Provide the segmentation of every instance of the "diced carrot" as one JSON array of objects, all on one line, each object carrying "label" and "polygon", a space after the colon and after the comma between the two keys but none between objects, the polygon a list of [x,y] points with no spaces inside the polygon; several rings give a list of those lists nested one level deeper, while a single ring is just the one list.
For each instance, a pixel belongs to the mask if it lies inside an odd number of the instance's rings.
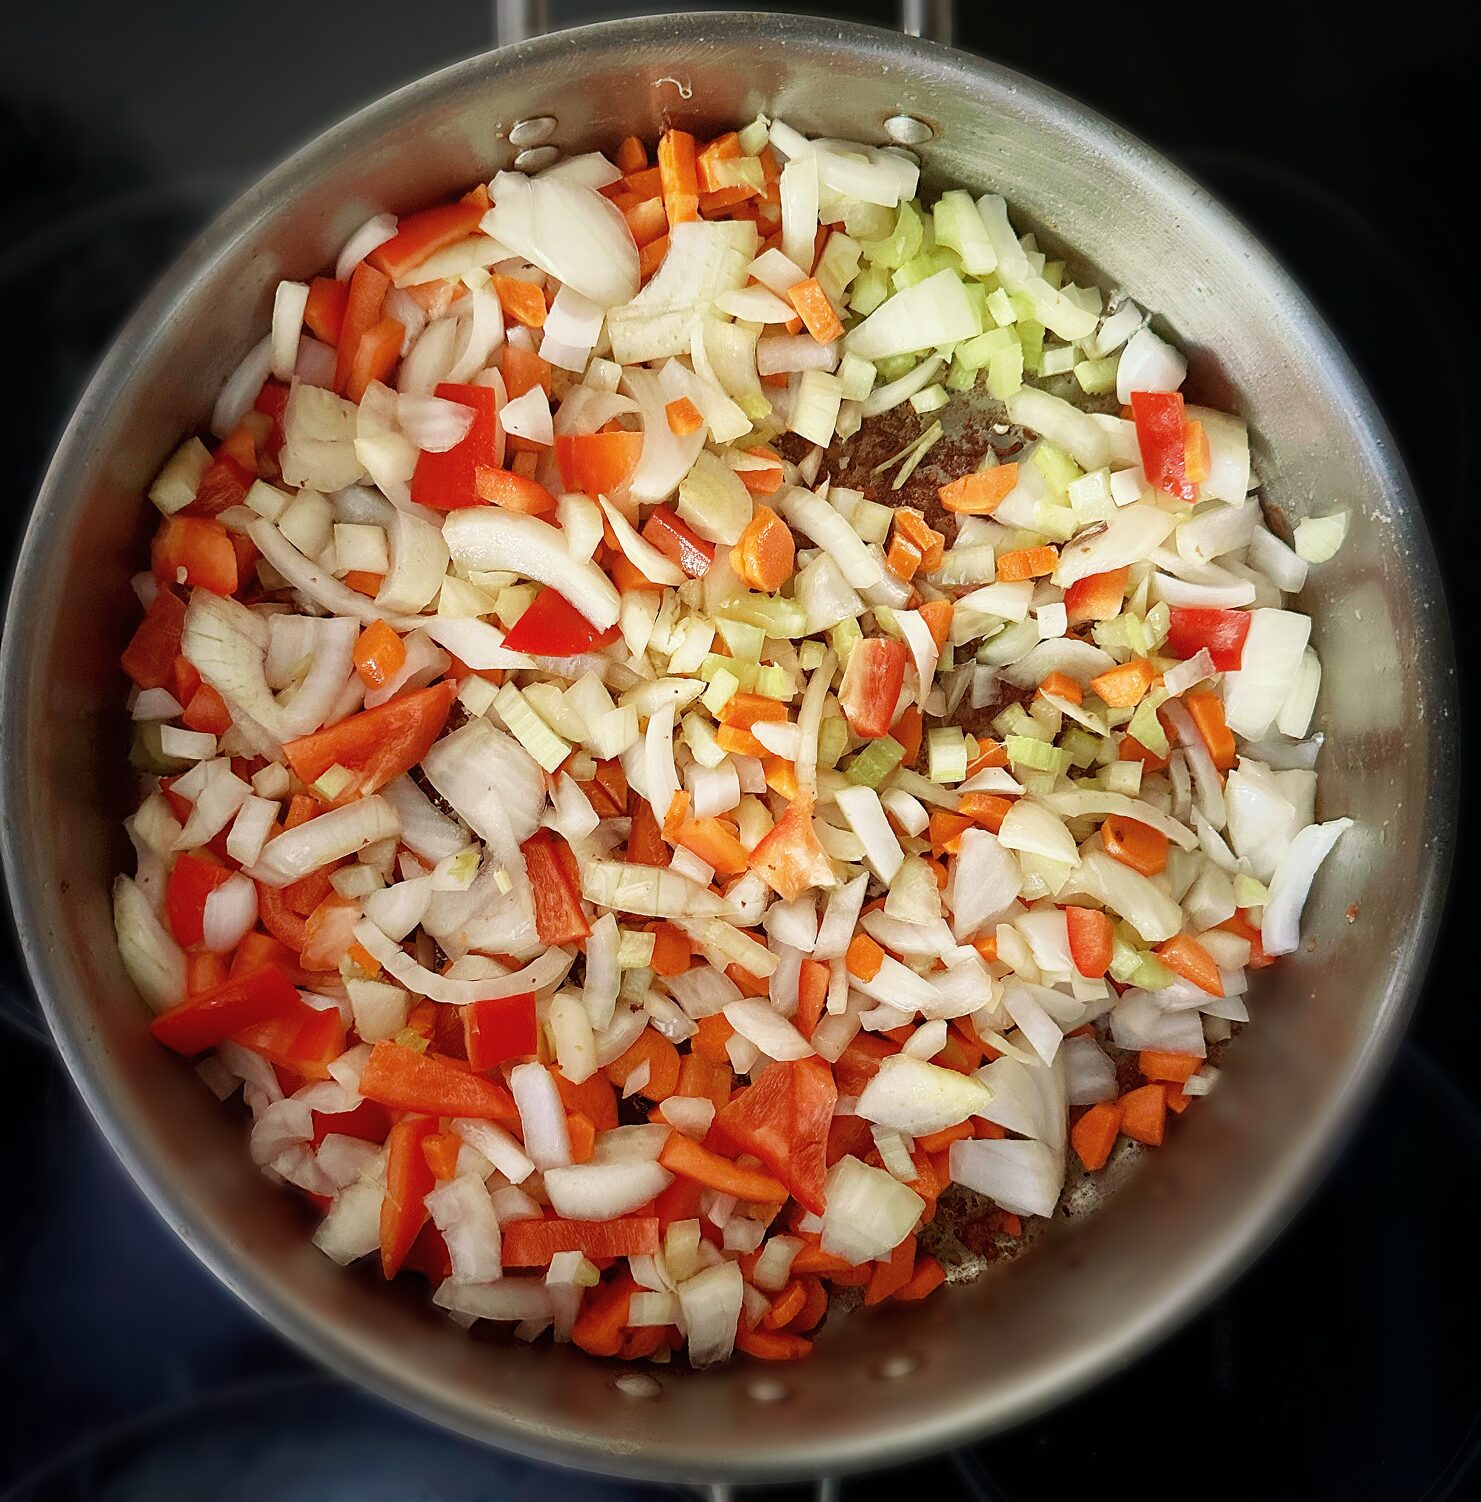
[{"label": "diced carrot", "polygon": [[944,599],[925,601],[919,608],[919,613],[926,624],[939,651],[945,647],[954,615],[954,605],[950,600]]},{"label": "diced carrot", "polygon": [[703,416],[692,400],[687,397],[680,397],[668,403],[665,410],[670,431],[679,436],[688,436],[698,431],[704,424]]},{"label": "diced carrot", "polygon": [[1004,819],[1016,800],[1005,796],[985,793],[965,793],[959,797],[957,813],[995,834],[1000,830]]},{"label": "diced carrot", "polygon": [[552,1074],[568,1116],[583,1115],[599,1131],[609,1130],[618,1125],[618,1110],[617,1093],[609,1080],[599,1071],[577,1085],[568,1080],[556,1069]]},{"label": "diced carrot", "polygon": [[542,328],[548,311],[543,289],[532,282],[496,273],[492,278],[501,307],[506,316],[527,327]]},{"label": "diced carrot", "polygon": [[1050,575],[1058,564],[1058,552],[1054,547],[1046,545],[1008,551],[998,557],[996,577],[999,582],[1017,582]]},{"label": "diced carrot", "polygon": [[744,1167],[677,1132],[671,1132],[658,1158],[660,1165],[672,1172],[695,1180],[722,1193],[734,1195],[736,1199],[752,1203],[782,1204],[788,1197],[790,1191],[780,1180],[762,1170]]},{"label": "diced carrot", "polygon": [[629,1273],[623,1272],[613,1280],[588,1291],[571,1330],[571,1341],[591,1356],[616,1357],[622,1345],[623,1332],[627,1326],[632,1294],[638,1290],[638,1286]]},{"label": "diced carrot", "polygon": [[766,749],[756,737],[748,731],[735,726],[721,725],[715,733],[717,745],[723,750],[732,754],[754,756],[760,758],[767,754]]},{"label": "diced carrot", "polygon": [[722,1014],[718,1013],[698,1020],[698,1030],[691,1042],[694,1053],[712,1063],[724,1063],[728,1061],[726,1045],[734,1030]]},{"label": "diced carrot", "polygon": [[896,1291],[895,1298],[904,1301],[918,1301],[927,1297],[945,1282],[945,1270],[940,1261],[930,1254],[922,1253],[917,1259],[910,1278]]},{"label": "diced carrot", "polygon": [[944,554],[945,536],[928,525],[922,512],[913,508],[901,507],[895,510],[893,520],[894,528],[914,544],[921,554],[922,567],[929,572],[940,567]]},{"label": "diced carrot", "polygon": [[1109,915],[1104,910],[1075,906],[1065,908],[1069,946],[1072,960],[1079,974],[1088,978],[1102,978],[1109,967],[1113,954],[1113,926]]},{"label": "diced carrot", "polygon": [[579,1111],[568,1113],[567,1125],[571,1156],[574,1164],[588,1162],[593,1155],[596,1137],[596,1128],[590,1117]]},{"label": "diced carrot", "polygon": [[886,555],[886,564],[892,574],[902,581],[910,581],[920,569],[922,560],[919,548],[897,530],[890,542]]},{"label": "diced carrot", "polygon": [[1107,815],[1101,826],[1101,837],[1104,849],[1116,860],[1145,876],[1154,876],[1166,868],[1168,837],[1158,829],[1123,815]]},{"label": "diced carrot", "polygon": [[623,212],[635,243],[641,248],[667,236],[670,228],[663,200],[658,196],[640,201]]},{"label": "diced carrot", "polygon": [[1150,1081],[1174,1082],[1180,1086],[1202,1067],[1203,1060],[1198,1055],[1162,1050],[1144,1050],[1139,1051],[1138,1068],[1143,1077]]},{"label": "diced carrot", "polygon": [[548,397],[551,393],[552,377],[550,364],[535,352],[505,341],[500,357],[500,367],[510,401],[526,394],[537,386],[544,390]]},{"label": "diced carrot", "polygon": [[691,940],[679,929],[665,919],[648,926],[654,937],[654,947],[650,967],[659,977],[669,977],[686,972],[691,966],[693,954]]},{"label": "diced carrot", "polygon": [[1177,1114],[1182,1114],[1188,1108],[1193,1098],[1186,1093],[1182,1085],[1174,1082],[1163,1082],[1163,1088],[1165,1095],[1168,1109]]},{"label": "diced carrot", "polygon": [[1142,657],[1105,671],[1091,679],[1089,686],[1107,705],[1114,707],[1132,707],[1139,703],[1151,686],[1156,675],[1151,663]]},{"label": "diced carrot", "polygon": [[830,979],[830,969],[826,963],[809,957],[802,960],[798,983],[798,1007],[793,1019],[795,1026],[809,1039],[823,1015]]},{"label": "diced carrot", "polygon": [[1185,474],[1187,479],[1196,485],[1205,483],[1209,475],[1211,460],[1209,441],[1202,423],[1196,420],[1189,420],[1185,428]]},{"label": "diced carrot", "polygon": [[351,275],[338,345],[334,388],[341,393],[347,392],[350,386],[362,337],[382,322],[383,307],[391,286],[390,279],[363,260],[355,268]]},{"label": "diced carrot", "polygon": [[1131,735],[1123,734],[1118,744],[1118,759],[1124,761],[1140,761],[1147,772],[1153,772],[1165,769],[1168,765],[1168,757],[1153,752]]},{"label": "diced carrot", "polygon": [[1247,911],[1241,909],[1228,919],[1216,926],[1221,930],[1234,933],[1245,939],[1251,945],[1251,953],[1247,964],[1248,968],[1266,968],[1275,961],[1265,953],[1263,948],[1261,930],[1250,922]]},{"label": "diced carrot", "polygon": [[934,1154],[948,1149],[953,1142],[972,1138],[972,1128],[970,1122],[964,1122],[932,1133],[915,1137],[915,1147],[929,1154]]},{"label": "diced carrot", "polygon": [[997,941],[995,935],[979,938],[973,941],[973,946],[985,962],[995,964],[998,960]]},{"label": "diced carrot", "polygon": [[725,186],[718,178],[717,169],[720,163],[739,160],[741,154],[737,132],[729,131],[711,140],[698,154],[696,160],[696,171],[698,187],[702,192],[713,192]]},{"label": "diced carrot", "polygon": [[801,1279],[792,1279],[773,1299],[770,1306],[760,1322],[760,1327],[767,1330],[780,1330],[790,1324],[802,1313],[807,1301],[807,1293]]},{"label": "diced carrot", "polygon": [[929,833],[933,854],[958,853],[963,832],[972,826],[973,820],[966,815],[943,809],[933,809],[930,814]]},{"label": "diced carrot", "polygon": [[1123,1095],[1118,1103],[1121,1111],[1120,1132],[1148,1146],[1158,1146],[1163,1142],[1166,1111],[1166,1093],[1160,1083],[1153,1083],[1138,1088]]},{"label": "diced carrot", "polygon": [[739,875],[748,868],[748,852],[732,829],[716,816],[701,818],[690,818],[682,820],[676,832],[676,843],[697,856],[721,875]]},{"label": "diced carrot", "polygon": [[873,980],[882,966],[885,955],[882,947],[869,934],[857,933],[851,941],[846,956],[846,966],[849,973],[856,979],[868,982]]},{"label": "diced carrot", "polygon": [[733,963],[725,968],[725,974],[746,997],[759,998],[769,997],[770,991],[768,981]]},{"label": "diced carrot", "polygon": [[788,715],[787,707],[778,700],[744,690],[732,695],[720,712],[721,723],[748,729],[758,721],[779,722],[787,721]]},{"label": "diced carrot", "polygon": [[446,1181],[454,1177],[462,1140],[455,1132],[434,1132],[423,1140],[422,1147],[429,1168],[438,1180]]},{"label": "diced carrot", "polygon": [[1203,691],[1184,695],[1183,702],[1217,769],[1224,772],[1235,765],[1235,739],[1227,724],[1222,700],[1214,692]]},{"label": "diced carrot", "polygon": [[797,785],[795,765],[778,756],[766,755],[761,758],[767,786],[790,802],[797,796]]},{"label": "diced carrot", "polygon": [[1039,686],[1039,693],[1058,697],[1079,705],[1083,699],[1083,691],[1079,683],[1068,675],[1058,670],[1047,675]]},{"label": "diced carrot", "polygon": [[645,281],[655,273],[665,258],[670,244],[670,237],[666,234],[639,248],[639,256],[640,278]]},{"label": "diced carrot", "polygon": [[842,323],[829,297],[815,277],[809,277],[787,289],[787,299],[801,318],[807,330],[818,343],[826,345],[839,338],[843,331]]},{"label": "diced carrot", "polygon": [[1070,1133],[1071,1143],[1085,1168],[1092,1172],[1102,1169],[1108,1160],[1122,1125],[1123,1108],[1120,1102],[1104,1102],[1090,1106],[1072,1126]]},{"label": "diced carrot", "polygon": [[384,581],[384,576],[373,572],[356,570],[347,572],[342,581],[351,589],[372,598],[379,593]]},{"label": "diced carrot", "polygon": [[626,849],[626,861],[646,865],[667,865],[669,861],[669,852],[663,841],[659,825],[650,805],[644,800],[638,799],[632,814],[630,831]]},{"label": "diced carrot", "polygon": [[353,653],[353,659],[356,671],[367,688],[380,688],[392,679],[405,663],[407,652],[402,638],[384,621],[377,620],[363,630],[356,642]]},{"label": "diced carrot", "polygon": [[627,1050],[606,1066],[605,1073],[608,1079],[620,1089],[625,1086],[631,1073],[645,1062],[649,1065],[649,1079],[638,1093],[656,1103],[666,1099],[676,1091],[681,1067],[678,1053],[674,1044],[653,1028],[647,1028]]},{"label": "diced carrot", "polygon": [[[795,540],[787,524],[769,507],[758,506],[731,554],[732,566],[740,577],[753,588],[764,593],[774,593],[791,576],[795,561]],[[739,471],[744,480],[753,471]]]},{"label": "diced carrot", "polygon": [[1014,488],[1017,482],[1018,466],[1016,462],[1007,462],[959,478],[940,488],[938,492],[941,503],[946,510],[965,515],[990,515]]},{"label": "diced carrot", "polygon": [[625,174],[641,170],[648,165],[647,149],[641,139],[634,135],[630,135],[621,142],[613,156],[614,165]]},{"label": "diced carrot", "polygon": [[695,139],[691,133],[670,129],[661,136],[658,146],[658,166],[664,202],[670,226],[698,219],[698,186]]},{"label": "diced carrot", "polygon": [[736,1349],[755,1358],[763,1360],[785,1361],[800,1360],[809,1355],[812,1349],[812,1342],[805,1337],[785,1332],[765,1330],[757,1328],[742,1329],[737,1332],[735,1343]]},{"label": "diced carrot", "polygon": [[866,1306],[877,1304],[894,1295],[910,1281],[914,1273],[916,1254],[916,1236],[912,1233],[896,1246],[887,1261],[875,1262],[864,1300]]},{"label": "diced carrot", "polygon": [[1212,996],[1222,997],[1224,993],[1218,965],[1205,947],[1189,934],[1179,934],[1160,945],[1156,951],[1158,958],[1178,975]]},{"label": "diced carrot", "polygon": [[622,187],[637,197],[645,199],[657,195],[662,197],[663,187],[662,171],[658,165],[637,170],[625,175]]},{"label": "diced carrot", "polygon": [[907,768],[912,768],[918,757],[924,733],[923,718],[919,705],[912,704],[903,712],[890,729],[890,735],[902,748],[904,753],[901,764]]}]

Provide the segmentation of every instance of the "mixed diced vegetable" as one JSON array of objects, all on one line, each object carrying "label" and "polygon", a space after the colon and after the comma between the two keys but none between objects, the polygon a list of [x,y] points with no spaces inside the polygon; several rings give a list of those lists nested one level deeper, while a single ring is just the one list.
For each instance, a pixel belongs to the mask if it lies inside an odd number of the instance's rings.
[{"label": "mixed diced vegetable", "polygon": [[[349,240],[332,275],[277,287],[270,326],[149,492],[162,517],[138,592],[144,615],[124,655],[143,798],[127,825],[138,866],[114,888],[119,947],[163,1045],[189,1057],[221,1098],[243,1089],[254,1162],[317,1204],[324,1253],[426,1277],[441,1308],[627,1360],[805,1356],[837,1289],[860,1288],[864,1304],[925,1298],[948,1279],[951,1259],[932,1222],[943,1194],[971,1201],[1003,1240],[1056,1211],[1069,1172],[1101,1171],[1123,1141],[1150,1146],[1219,1075],[1210,1058],[1245,1020],[1249,974],[1293,949],[1313,874],[1351,821],[1315,822],[1319,662],[1291,596],[1344,539],[1346,513],[1303,519],[1289,544],[1266,524],[1240,418],[1184,401],[1185,362],[1132,302],[1073,284],[993,194],[920,201],[915,163],[893,150],[804,136],[766,118],[703,143],[680,130],[494,181],[416,214],[375,216]],[[879,422],[903,441],[856,486],[841,479]]]}]

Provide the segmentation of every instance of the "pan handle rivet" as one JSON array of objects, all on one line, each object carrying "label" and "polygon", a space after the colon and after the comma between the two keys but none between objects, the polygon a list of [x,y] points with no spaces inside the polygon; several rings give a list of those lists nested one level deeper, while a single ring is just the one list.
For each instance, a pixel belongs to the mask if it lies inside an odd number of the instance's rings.
[{"label": "pan handle rivet", "polygon": [[927,143],[935,137],[936,131],[930,124],[916,117],[905,115],[895,115],[884,120],[884,130],[891,140],[901,145],[916,146]]},{"label": "pan handle rivet", "polygon": [[626,1396],[637,1399],[652,1399],[662,1395],[662,1385],[658,1379],[649,1374],[637,1372],[623,1372],[613,1379],[613,1385]]},{"label": "pan handle rivet", "polygon": [[748,1385],[747,1392],[753,1400],[764,1403],[775,1403],[783,1400],[790,1396],[791,1389],[787,1384],[775,1377],[766,1376],[756,1378]]},{"label": "pan handle rivet", "polygon": [[895,1379],[909,1375],[919,1367],[920,1359],[911,1353],[901,1352],[883,1358],[873,1369],[873,1375],[884,1380]]},{"label": "pan handle rivet", "polygon": [[520,151],[514,158],[513,166],[516,171],[525,172],[535,172],[554,164],[561,156],[559,148],[553,145],[542,145]]},{"label": "pan handle rivet", "polygon": [[509,143],[516,148],[522,148],[538,146],[548,142],[556,131],[558,123],[556,117],[546,116],[523,119],[515,123],[508,132]]}]

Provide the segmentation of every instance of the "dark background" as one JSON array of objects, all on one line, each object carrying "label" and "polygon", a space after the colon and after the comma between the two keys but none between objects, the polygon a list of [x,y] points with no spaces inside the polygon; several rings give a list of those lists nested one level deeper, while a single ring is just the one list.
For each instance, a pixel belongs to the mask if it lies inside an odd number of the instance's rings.
[{"label": "dark background", "polygon": [[[1422,1005],[1383,1091],[1339,1165],[1275,1249],[1183,1333],[1093,1393],[1016,1434],[902,1473],[848,1482],[844,1495],[1012,1499],[1084,1494],[1429,1499],[1481,1495],[1481,1382],[1472,1223],[1481,1174],[1477,1013],[1468,807],[1448,925]],[[1355,9],[1259,3],[1236,8],[961,5],[959,44],[1046,80],[1128,126],[1196,175],[1261,234],[1303,283],[1365,374],[1411,465],[1457,608],[1467,605],[1474,553],[1476,362],[1472,240],[1477,150],[1475,37],[1461,7],[1411,3],[1364,22]],[[0,1028],[0,1082],[11,1120],[0,1138],[0,1499],[15,1498],[481,1502],[481,1498],[657,1495],[513,1463],[440,1436],[320,1377],[217,1286],[155,1219],[101,1144],[43,1043]],[[0,18],[0,295],[7,357],[0,364],[6,470],[0,555],[12,550],[46,456],[89,370],[124,316],[188,236],[261,170],[319,129],[394,85],[490,45],[490,8],[468,0],[212,3],[208,0],[52,0]],[[775,6],[892,24],[892,6]],[[623,8],[555,0],[555,20],[573,25]]]}]

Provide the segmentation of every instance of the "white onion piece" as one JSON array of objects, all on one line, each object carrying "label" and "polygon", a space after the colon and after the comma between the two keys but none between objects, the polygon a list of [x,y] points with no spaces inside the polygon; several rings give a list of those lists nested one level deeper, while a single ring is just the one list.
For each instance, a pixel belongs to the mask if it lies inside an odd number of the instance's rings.
[{"label": "white onion piece", "polygon": [[210,425],[212,433],[219,438],[225,438],[251,409],[262,386],[270,374],[273,359],[272,338],[270,333],[251,348],[223,384],[214,405]]},{"label": "white onion piece", "polygon": [[1066,1039],[1063,1046],[1068,1100],[1070,1105],[1087,1105],[1115,1099],[1118,1092],[1115,1064],[1094,1039],[1089,1037],[1072,1037]]},{"label": "white onion piece", "polygon": [[256,875],[274,886],[288,884],[333,861],[352,855],[374,842],[399,835],[400,823],[393,806],[384,797],[373,795],[327,811],[273,838],[264,848]]},{"label": "white onion piece", "polygon": [[1006,400],[1006,409],[1010,420],[1037,434],[1063,450],[1086,470],[1103,469],[1109,462],[1109,445],[1106,435],[1090,416],[1064,399],[1032,386],[1023,386]]},{"label": "white onion piece", "polygon": [[1250,488],[1250,461],[1248,431],[1245,422],[1237,416],[1194,405],[1186,405],[1185,420],[1202,424],[1209,451],[1208,475],[1199,488],[1201,496],[1237,507],[1243,503]]},{"label": "white onion piece", "polygon": [[462,979],[440,975],[418,964],[408,956],[373,923],[363,919],[355,927],[354,936],[393,977],[415,993],[444,1004],[465,1005],[475,1001],[551,990],[563,980],[574,962],[574,955],[561,948],[550,948],[523,968],[507,975],[478,979]]},{"label": "white onion piece", "polygon": [[640,502],[656,502],[668,499],[700,457],[704,447],[705,433],[703,428],[686,436],[675,434],[669,426],[666,410],[669,399],[656,372],[626,366],[622,373],[623,386],[635,401],[642,418],[644,439],[638,462],[629,481],[629,493]]},{"label": "white onion piece", "polygon": [[355,620],[337,618],[312,620],[313,640],[309,670],[302,683],[283,707],[281,733],[285,739],[307,734],[320,728],[343,692],[353,670],[353,649],[359,633]]},{"label": "white onion piece", "polygon": [[604,497],[599,497],[599,502],[624,554],[645,577],[655,584],[676,586],[685,583],[689,575],[637,532],[622,513]]},{"label": "white onion piece", "polygon": [[420,877],[387,886],[368,894],[362,904],[364,915],[378,926],[387,937],[399,942],[422,922],[433,896],[430,877]]},{"label": "white onion piece", "polygon": [[573,559],[560,530],[536,517],[504,511],[494,507],[470,507],[452,512],[442,530],[453,562],[462,570],[506,571],[554,587],[600,632],[617,623],[620,611],[620,596],[608,577],[591,562]]},{"label": "white onion piece", "polygon": [[639,291],[638,251],[626,221],[614,204],[586,185],[547,175],[532,179],[513,172],[500,172],[491,183],[493,206],[481,223],[486,233],[604,310],[630,302]]},{"label": "white onion piece", "polygon": [[1010,1214],[1052,1216],[1063,1182],[1063,1162],[1061,1156],[1041,1141],[973,1139],[954,1142],[949,1149],[949,1171],[952,1180],[987,1196]]},{"label": "white onion piece", "polygon": [[263,518],[249,525],[248,534],[270,564],[301,594],[333,615],[352,618],[367,623],[382,619],[397,627],[415,624],[399,616],[391,618],[372,600],[345,585],[307,558],[285,538],[275,525]]},{"label": "white onion piece", "polygon": [[1165,540],[1176,522],[1172,514],[1149,505],[1138,503],[1119,509],[1104,530],[1072,541],[1063,548],[1052,581],[1064,588],[1084,578],[1144,560]]},{"label": "white onion piece", "polygon": [[1144,325],[1130,337],[1122,351],[1117,368],[1117,400],[1123,406],[1129,404],[1133,392],[1173,392],[1181,388],[1187,372],[1187,362],[1181,354]]},{"label": "white onion piece", "polygon": [[568,1166],[572,1162],[565,1110],[553,1076],[542,1064],[525,1063],[514,1066],[509,1075],[509,1085],[520,1114],[525,1151],[537,1168],[544,1170]]},{"label": "white onion piece", "polygon": [[535,1166],[513,1134],[498,1124],[480,1119],[460,1118],[452,1120],[451,1127],[465,1143],[476,1151],[513,1184],[520,1184],[535,1171]]},{"label": "white onion piece", "polygon": [[744,1298],[744,1280],[738,1262],[724,1261],[705,1269],[678,1284],[676,1292],[687,1336],[690,1362],[696,1369],[727,1360],[731,1356]]},{"label": "white onion piece", "polygon": [[813,1048],[792,1023],[777,1013],[766,1002],[752,998],[742,998],[725,1005],[724,1016],[736,1032],[756,1046],[767,1057],[781,1061],[810,1057],[814,1052]]},{"label": "white onion piece", "polygon": [[1309,825],[1297,834],[1276,868],[1270,884],[1270,894],[1264,909],[1261,928],[1262,944],[1268,955],[1292,953],[1298,945],[1300,916],[1317,870],[1343,834],[1354,822],[1349,818],[1340,818],[1318,825]]},{"label": "white onion piece", "polygon": [[672,1180],[672,1175],[656,1162],[640,1161],[592,1163],[546,1169],[543,1184],[556,1214],[568,1219],[592,1221],[612,1220],[631,1213],[655,1198]]},{"label": "white onion piece", "polygon": [[886,1257],[917,1225],[925,1206],[922,1197],[883,1170],[866,1165],[852,1155],[840,1159],[829,1172],[825,1184],[825,1208],[821,1233],[821,1249],[856,1265]]},{"label": "white onion piece", "polygon": [[126,971],[152,1011],[161,1012],[183,1000],[186,993],[186,967],[184,954],[136,882],[121,874],[115,881],[113,891],[113,914],[120,955]]},{"label": "white onion piece", "polygon": [[502,409],[499,420],[506,432],[514,436],[549,446],[555,440],[549,401],[542,388],[537,385],[521,396],[510,400]]},{"label": "white onion piece", "polygon": [[1036,687],[1052,673],[1059,672],[1071,677],[1083,687],[1094,677],[1115,666],[1115,660],[1106,652],[1090,643],[1067,638],[1057,638],[1041,642],[1018,661],[1004,667],[999,676],[1016,687]]},{"label": "white onion piece", "polygon": [[[766,334],[758,339],[756,347],[757,372],[761,376],[812,370],[835,371],[840,359],[836,341],[826,345],[820,343],[809,333],[795,334]],[[906,392],[900,399],[904,399],[914,392]],[[941,368],[938,358],[936,368]],[[928,384],[929,377],[921,385]]]},{"label": "white onion piece", "polygon": [[488,1190],[480,1179],[469,1175],[459,1175],[428,1192],[425,1197],[426,1208],[446,1243],[452,1267],[452,1277],[460,1282],[478,1284],[488,1283],[502,1276],[500,1226]]},{"label": "white onion piece", "polygon": [[837,959],[845,954],[853,936],[866,895],[868,882],[867,873],[862,873],[829,894],[825,911],[819,926],[813,953],[817,959]]},{"label": "white onion piece", "polygon": [[1206,1046],[1198,1012],[1191,1010],[1168,1010],[1158,1005],[1147,993],[1133,990],[1126,992],[1110,1014],[1112,1040],[1118,1047],[1129,1050],[1164,1050],[1205,1056]]},{"label": "white onion piece", "polygon": [[1052,1064],[1063,1038],[1062,1029],[1044,1005],[1049,995],[1047,988],[1034,986],[1011,976],[1004,987],[1003,1006],[1045,1065]]},{"label": "white onion piece", "polygon": [[434,862],[440,862],[467,846],[468,837],[458,823],[444,815],[409,776],[401,775],[382,789],[381,794],[395,809],[401,821],[400,841],[416,854]]},{"label": "white onion piece", "polygon": [[902,1053],[885,1059],[858,1099],[856,1114],[873,1123],[916,1136],[944,1130],[977,1115],[991,1097],[991,1090],[975,1077],[929,1063]]},{"label": "white onion piece", "polygon": [[257,888],[250,878],[238,871],[211,891],[206,898],[203,915],[203,941],[207,949],[217,953],[232,951],[255,923],[257,916]]},{"label": "white onion piece", "polygon": [[873,788],[865,786],[847,786],[835,792],[835,803],[855,835],[862,841],[866,860],[878,879],[887,884],[892,881],[904,858],[900,845],[884,814],[878,795]]},{"label": "white onion piece", "polygon": [[716,1109],[713,1101],[707,1098],[675,1095],[668,1098],[658,1106],[659,1114],[680,1133],[695,1140],[702,1141],[712,1125]]},{"label": "white onion piece", "polygon": [[367,220],[348,238],[337,259],[335,272],[336,280],[347,280],[357,265],[376,249],[393,238],[397,231],[398,220],[394,214],[382,213]]},{"label": "white onion piece", "polygon": [[1283,541],[1262,526],[1255,529],[1249,543],[1249,561],[1256,570],[1267,577],[1283,593],[1299,593],[1304,587],[1310,567]]},{"label": "white onion piece", "polygon": [[1283,610],[1257,609],[1251,612],[1251,620],[1241,659],[1241,667],[1226,674],[1222,685],[1226,720],[1236,735],[1251,739],[1266,735],[1283,707],[1299,675],[1312,624],[1309,616]]},{"label": "white onion piece", "polygon": [[1076,865],[1080,858],[1075,842],[1061,819],[1047,807],[1029,798],[1023,798],[1014,803],[1005,816],[998,831],[997,840],[1005,849],[1025,851],[1070,866]]},{"label": "white onion piece", "polygon": [[945,361],[938,355],[932,355],[921,362],[910,371],[894,380],[873,390],[863,403],[860,415],[866,420],[894,409],[931,383],[943,367]]},{"label": "white onion piece", "polygon": [[1002,916],[1017,898],[1022,876],[1016,860],[995,835],[985,829],[971,828],[963,831],[960,852],[952,865],[951,881],[948,889],[953,933],[959,942],[966,942],[986,925]]},{"label": "white onion piece", "polygon": [[444,1281],[432,1296],[434,1304],[454,1314],[503,1322],[550,1320],[553,1314],[552,1292],[541,1277],[519,1275],[477,1284],[461,1283],[451,1278]]},{"label": "white onion piece", "polygon": [[274,296],[270,341],[271,376],[284,383],[292,379],[296,365],[309,291],[306,283],[284,280],[279,283]]},{"label": "white onion piece", "polygon": [[438,453],[452,449],[465,438],[475,418],[475,411],[471,407],[439,397],[403,392],[396,401],[396,420],[403,433],[420,450]]},{"label": "white onion piece", "polygon": [[1120,814],[1156,828],[1181,849],[1191,850],[1197,847],[1197,835],[1148,801],[1092,788],[1082,788],[1048,793],[1042,800],[1045,806],[1064,818],[1080,818],[1099,815]]},{"label": "white onion piece", "polygon": [[896,355],[934,348],[976,336],[981,330],[979,315],[957,273],[945,269],[892,295],[844,337],[845,348],[863,359],[875,361]]},{"label": "white onion piece", "polygon": [[506,332],[503,311],[494,283],[491,279],[473,290],[471,297],[471,318],[460,319],[460,331],[466,331],[466,341],[446,377],[450,382],[467,382],[484,369],[493,353],[503,344]]},{"label": "white onion piece", "polygon": [[1092,845],[1083,852],[1079,866],[1072,875],[1070,885],[1058,894],[1061,899],[1076,893],[1091,897],[1126,920],[1145,941],[1155,943],[1171,938],[1180,931],[1182,920],[1182,909],[1153,881],[1119,862]]}]

